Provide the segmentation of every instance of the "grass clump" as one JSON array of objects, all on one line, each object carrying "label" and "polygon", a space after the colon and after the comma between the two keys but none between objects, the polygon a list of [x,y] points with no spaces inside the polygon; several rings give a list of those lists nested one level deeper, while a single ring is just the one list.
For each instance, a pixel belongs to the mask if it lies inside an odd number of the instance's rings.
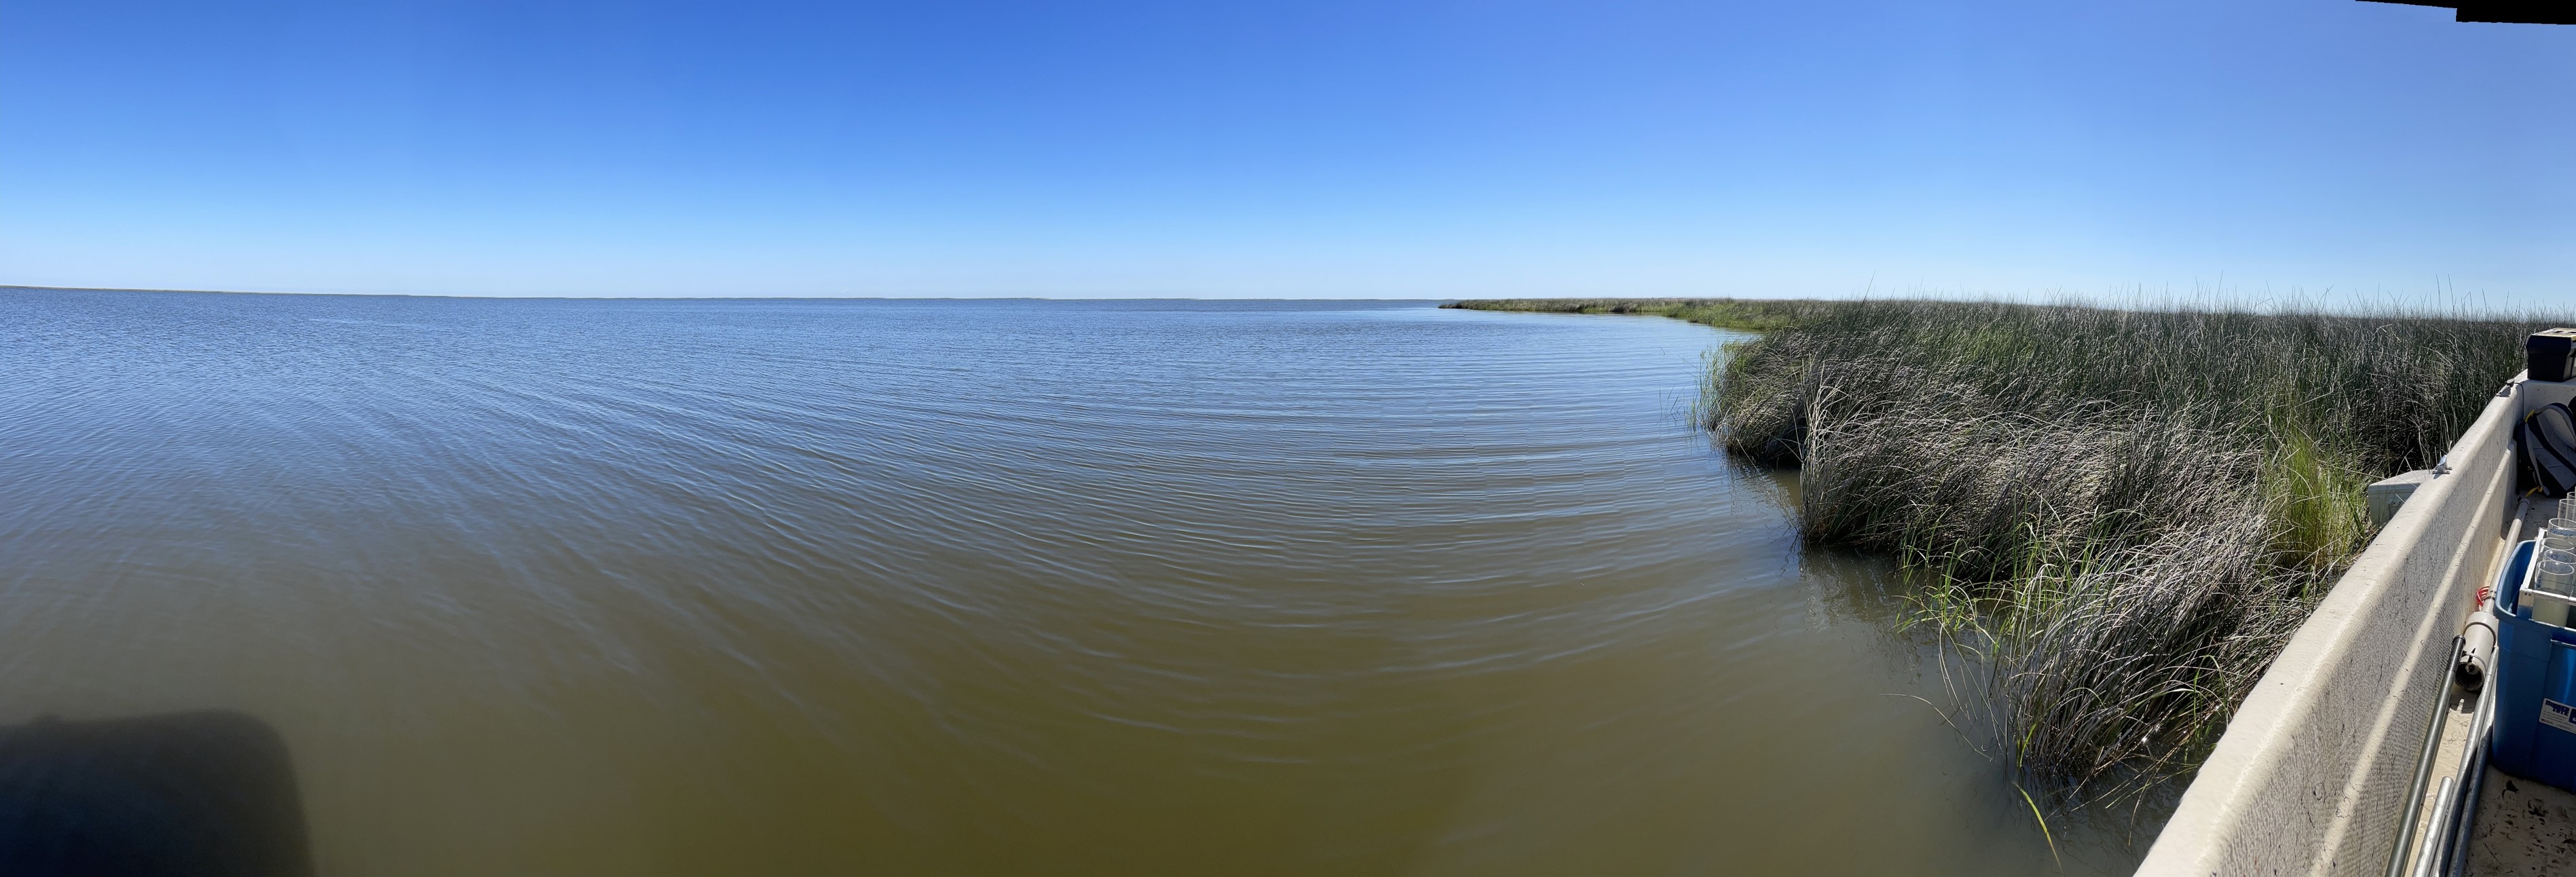
[{"label": "grass clump", "polygon": [[1985,689],[1966,712],[2026,777],[2078,804],[2145,791],[2198,765],[2246,693],[2369,536],[2362,487],[2383,476],[2432,465],[2521,364],[2521,338],[2562,320],[2188,310],[2149,311],[1952,301],[1746,302],[1723,300],[1472,304],[1490,309],[1660,314],[1766,333],[1732,345],[1713,376],[1703,414],[1731,452],[1757,461],[1802,466],[1800,525],[1809,541],[1891,553],[1920,585],[1915,624],[1930,626],[1979,659]]}]

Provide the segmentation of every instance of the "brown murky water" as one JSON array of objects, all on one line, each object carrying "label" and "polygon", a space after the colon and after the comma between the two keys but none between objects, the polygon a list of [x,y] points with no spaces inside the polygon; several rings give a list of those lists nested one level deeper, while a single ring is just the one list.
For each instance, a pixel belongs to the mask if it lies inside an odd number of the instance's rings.
[{"label": "brown murky water", "polygon": [[[1910,694],[1941,700],[1927,650],[1886,630],[1898,607],[1871,564],[1800,555],[1773,476],[1730,469],[1685,413],[1716,332],[1665,320],[1478,314],[1409,303],[1264,302],[538,301],[0,292],[0,722],[232,709],[265,721],[288,743],[320,872],[333,875],[1141,874],[2058,874],[2048,843],[1998,772]],[[2065,873],[2120,872],[2133,859],[2111,839],[2058,839]]]}]

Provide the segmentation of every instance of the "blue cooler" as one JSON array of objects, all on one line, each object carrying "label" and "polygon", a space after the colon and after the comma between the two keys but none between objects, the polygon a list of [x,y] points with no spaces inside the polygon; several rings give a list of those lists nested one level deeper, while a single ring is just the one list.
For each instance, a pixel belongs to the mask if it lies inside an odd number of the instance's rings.
[{"label": "blue cooler", "polygon": [[2494,598],[2498,620],[2495,683],[2498,687],[2491,747],[2492,764],[2508,774],[2567,789],[2576,789],[2576,630],[2532,620],[2527,609],[2517,607],[2521,590],[2531,577],[2537,543],[2525,540],[2514,548],[2498,580]]}]

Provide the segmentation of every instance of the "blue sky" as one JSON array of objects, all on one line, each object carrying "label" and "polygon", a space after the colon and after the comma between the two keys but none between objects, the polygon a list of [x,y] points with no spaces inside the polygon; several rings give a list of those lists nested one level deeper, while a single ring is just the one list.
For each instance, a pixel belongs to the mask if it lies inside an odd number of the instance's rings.
[{"label": "blue sky", "polygon": [[0,2],[0,283],[329,292],[590,295],[922,295],[1400,297],[1519,295],[2161,295],[2542,305],[2576,301],[2576,27],[2453,24],[2445,10],[2337,0],[1630,2],[847,3],[843,2]]}]

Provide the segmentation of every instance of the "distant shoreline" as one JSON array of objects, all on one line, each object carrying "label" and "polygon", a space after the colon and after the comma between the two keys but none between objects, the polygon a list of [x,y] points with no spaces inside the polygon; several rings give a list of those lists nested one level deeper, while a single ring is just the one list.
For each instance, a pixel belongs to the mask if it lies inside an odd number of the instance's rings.
[{"label": "distant shoreline", "polygon": [[1609,299],[1517,299],[1465,300],[1442,304],[1441,308],[1506,312],[1664,316],[1723,329],[1761,332],[1784,328],[1837,303],[1803,299],[1750,299],[1700,298]]},{"label": "distant shoreline", "polygon": [[300,292],[100,287],[71,287],[0,284],[0,291],[154,293],[315,297],[547,300],[689,301],[1148,301],[1299,301],[1438,303],[1444,308],[1460,301],[1454,298],[1341,298],[1130,296],[1062,297],[1020,295],[1007,296],[784,295],[754,296],[554,295],[468,295],[425,293],[396,293]]}]

